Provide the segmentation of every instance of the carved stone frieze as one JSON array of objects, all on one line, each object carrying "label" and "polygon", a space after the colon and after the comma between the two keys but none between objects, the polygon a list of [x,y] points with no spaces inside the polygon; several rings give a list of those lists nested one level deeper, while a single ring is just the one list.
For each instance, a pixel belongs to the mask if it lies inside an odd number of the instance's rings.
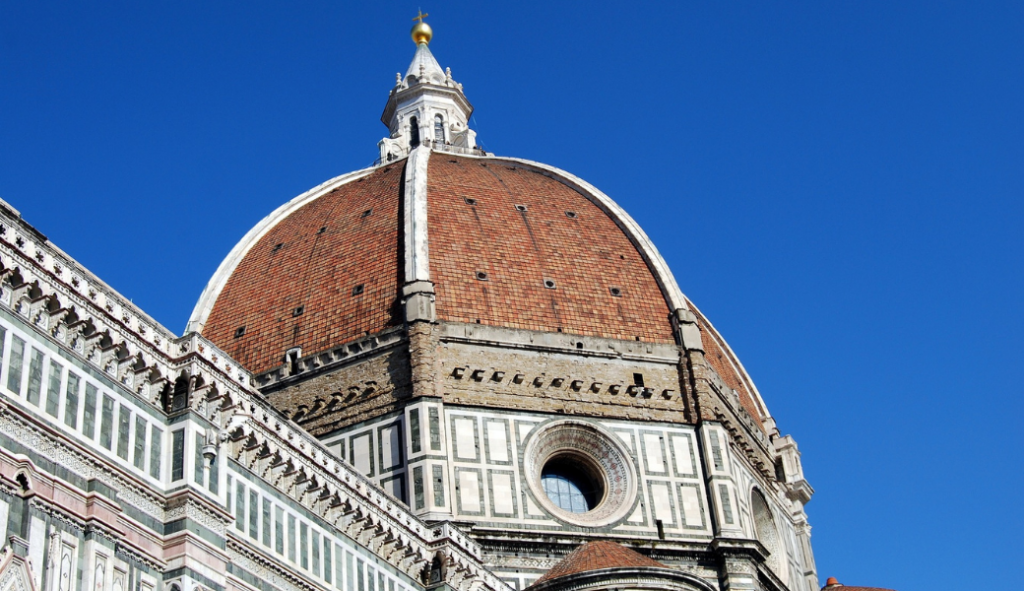
[{"label": "carved stone frieze", "polygon": [[182,497],[168,502],[168,507],[164,514],[166,521],[175,521],[183,519],[188,519],[197,523],[219,535],[224,535],[231,521],[231,517],[223,513],[214,511],[206,504],[202,503],[191,497]]}]

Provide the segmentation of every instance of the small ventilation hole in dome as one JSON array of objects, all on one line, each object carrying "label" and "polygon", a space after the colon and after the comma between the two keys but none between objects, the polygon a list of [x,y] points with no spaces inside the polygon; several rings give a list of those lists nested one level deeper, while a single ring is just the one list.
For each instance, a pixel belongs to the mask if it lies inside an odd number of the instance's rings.
[{"label": "small ventilation hole in dome", "polygon": [[304,312],[304,306],[299,306],[294,309],[291,316],[296,317],[302,315]]},{"label": "small ventilation hole in dome", "polygon": [[527,212],[528,210],[527,206],[526,205],[516,204],[515,209],[520,212]]},{"label": "small ventilation hole in dome", "polygon": [[363,212],[361,216],[363,218],[367,217],[371,215],[373,210],[372,209],[368,209]]},{"label": "small ventilation hole in dome", "polygon": [[576,219],[578,216],[576,212],[572,211],[566,211],[565,214],[568,218],[572,219]]},{"label": "small ventilation hole in dome", "polygon": [[554,280],[548,279],[544,279],[543,283],[545,288],[550,289],[554,289],[556,288],[556,284]]},{"label": "small ventilation hole in dome", "polygon": [[283,247],[283,243],[277,243],[273,248],[272,252],[276,252],[282,248]]},{"label": "small ventilation hole in dome", "polygon": [[359,284],[355,286],[354,286],[352,290],[352,296],[356,296],[362,294],[364,291],[364,284]]},{"label": "small ventilation hole in dome", "polygon": [[326,232],[327,228],[326,226],[319,228],[318,234],[322,234]]},{"label": "small ventilation hole in dome", "polygon": [[244,325],[237,328],[234,334],[235,338],[238,338],[244,335],[246,331],[246,327]]},{"label": "small ventilation hole in dome", "polygon": [[475,205],[477,204],[477,200],[473,198],[466,197],[465,199],[464,197],[465,202],[469,205]]},{"label": "small ventilation hole in dome", "polygon": [[476,272],[476,278],[481,281],[488,281],[489,277],[488,273],[480,271]]},{"label": "small ventilation hole in dome", "polygon": [[610,287],[609,290],[611,295],[615,297],[621,297],[622,295],[622,289],[618,287]]}]

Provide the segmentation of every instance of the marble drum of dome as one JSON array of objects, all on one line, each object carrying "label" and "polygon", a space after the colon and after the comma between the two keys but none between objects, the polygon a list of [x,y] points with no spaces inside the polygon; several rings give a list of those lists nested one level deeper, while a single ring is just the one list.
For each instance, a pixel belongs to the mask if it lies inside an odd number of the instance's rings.
[{"label": "marble drum of dome", "polygon": [[524,452],[524,466],[525,478],[533,496],[548,513],[568,523],[589,527],[606,526],[623,519],[632,508],[636,497],[636,474],[628,452],[616,437],[593,423],[570,419],[547,423],[532,432]]}]

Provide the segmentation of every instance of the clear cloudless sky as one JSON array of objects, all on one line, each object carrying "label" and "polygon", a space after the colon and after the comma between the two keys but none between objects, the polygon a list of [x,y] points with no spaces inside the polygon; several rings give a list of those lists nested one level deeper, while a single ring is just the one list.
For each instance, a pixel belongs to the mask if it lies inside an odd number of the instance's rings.
[{"label": "clear cloudless sky", "polygon": [[990,589],[1020,583],[1024,552],[1021,385],[1024,269],[1024,4],[1017,2],[616,2],[397,2],[5,2],[0,5],[0,194],[51,240],[171,330],[180,333],[209,276],[244,233],[279,204],[327,179],[371,164],[386,128],[378,121],[397,71],[405,71],[415,49],[407,34],[418,7],[431,14],[434,54],[462,84],[477,110],[473,124],[488,151],[554,164],[586,179],[617,200],[646,230],[672,267],[683,291],[713,320],[752,375],[783,433],[794,434],[816,495],[808,507],[819,577],[901,590]]}]

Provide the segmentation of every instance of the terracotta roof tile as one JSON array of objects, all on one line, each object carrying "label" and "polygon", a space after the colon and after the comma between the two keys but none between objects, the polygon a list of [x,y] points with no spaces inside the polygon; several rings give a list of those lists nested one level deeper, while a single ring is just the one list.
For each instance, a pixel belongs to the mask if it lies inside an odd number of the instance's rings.
[{"label": "terracotta roof tile", "polygon": [[[505,161],[432,154],[428,170],[428,232],[431,279],[435,283],[437,316],[441,320],[620,339],[674,343],[669,307],[650,268],[615,220],[580,192],[551,177]],[[206,321],[203,334],[255,374],[281,366],[286,350],[300,346],[304,356],[324,351],[355,338],[401,324],[396,304],[402,279],[402,253],[400,206],[403,163],[387,166],[314,199],[283,218],[250,248],[224,285]],[[363,285],[362,294],[352,293],[356,285]]]},{"label": "terracotta roof tile", "polygon": [[[252,247],[229,278],[210,314],[202,334],[255,374],[280,366],[286,349],[302,346],[304,355],[323,351],[369,332],[377,332],[401,322],[393,313],[400,282],[399,201],[403,164],[383,168],[309,202],[275,225]],[[353,292],[357,285],[363,285],[361,294]],[[245,326],[243,335],[235,337],[236,331]]]},{"label": "terracotta roof tile", "polygon": [[884,588],[849,586],[840,584],[835,577],[829,577],[824,587],[822,587],[822,591],[895,591],[893,590]]},{"label": "terracotta roof tile", "polygon": [[607,541],[595,541],[581,545],[530,586],[538,585],[542,582],[565,576],[610,568],[632,568],[641,567],[670,568],[663,564],[613,542]]},{"label": "terracotta roof tile", "polygon": [[[437,293],[436,307],[439,319],[488,325],[633,340],[674,342],[669,308],[657,282],[643,258],[614,220],[586,197],[560,181],[501,160],[474,159],[435,154],[430,159],[428,177],[428,208],[430,268]],[[486,273],[486,280],[478,279],[479,272]]]}]

